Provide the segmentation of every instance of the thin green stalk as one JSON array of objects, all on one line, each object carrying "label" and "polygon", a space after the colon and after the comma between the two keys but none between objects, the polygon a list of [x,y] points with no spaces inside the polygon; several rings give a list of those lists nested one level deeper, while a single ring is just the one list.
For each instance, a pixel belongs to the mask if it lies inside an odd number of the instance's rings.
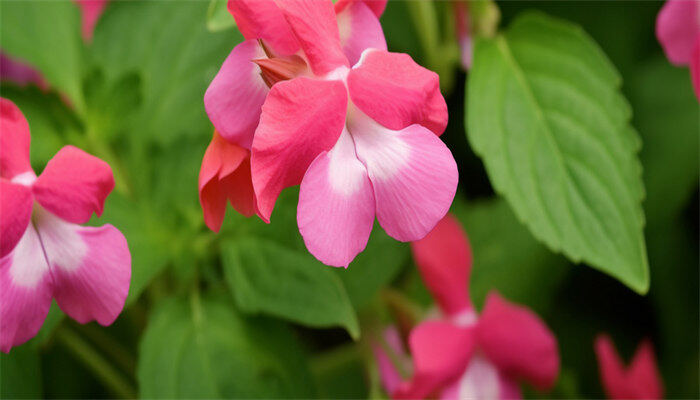
[{"label": "thin green stalk", "polygon": [[121,398],[131,399],[136,398],[136,391],[134,386],[130,383],[106,360],[87,342],[64,324],[56,331],[55,336],[57,340],[61,343],[75,355],[77,359],[87,366],[90,371],[94,373],[99,380],[115,394]]}]

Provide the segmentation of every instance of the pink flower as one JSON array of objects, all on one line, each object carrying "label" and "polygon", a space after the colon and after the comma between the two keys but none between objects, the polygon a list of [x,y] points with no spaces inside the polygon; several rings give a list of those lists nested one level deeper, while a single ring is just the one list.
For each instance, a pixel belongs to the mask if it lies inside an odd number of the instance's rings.
[{"label": "pink flower", "polygon": [[110,0],[74,0],[80,9],[82,18],[82,34],[84,41],[89,42],[92,38],[94,29],[99,18],[104,11],[109,1]]},{"label": "pink flower", "polygon": [[661,377],[656,365],[656,361],[651,343],[645,340],[639,346],[633,359],[628,368],[625,368],[617,353],[609,336],[602,334],[596,338],[594,347],[598,360],[601,381],[607,397],[613,399],[663,399],[663,386]]},{"label": "pink flower", "polygon": [[459,0],[455,0],[453,4],[456,32],[461,54],[461,60],[462,66],[465,70],[469,70],[471,67],[473,55],[473,41],[471,33],[471,25],[469,12],[468,8],[469,6],[467,1]]},{"label": "pink flower", "polygon": [[375,217],[389,234],[400,241],[421,239],[448,210],[457,189],[457,168],[450,152],[437,136],[444,131],[447,121],[447,107],[439,91],[438,76],[414,63],[408,55],[388,53],[377,15],[383,10],[386,2],[342,1],[335,6],[329,1],[280,0],[276,1],[229,0],[229,8],[247,41],[236,46],[205,94],[205,105],[210,119],[223,138],[251,151],[251,175],[258,215],[268,223],[278,195],[284,188],[301,184],[297,219],[300,231],[310,252],[327,265],[346,266],[366,245]]},{"label": "pink flower", "polygon": [[422,240],[412,243],[414,258],[426,285],[436,300],[442,313],[440,318],[426,320],[412,330],[408,342],[413,361],[413,377],[391,392],[394,398],[423,398],[429,396],[438,396],[443,399],[471,398],[486,399],[500,399],[521,398],[517,380],[526,380],[539,390],[547,390],[554,384],[559,370],[559,358],[556,339],[540,319],[528,309],[508,302],[495,292],[489,294],[482,315],[477,316],[466,289],[470,273],[472,256],[466,235],[453,217],[448,215]]},{"label": "pink flower", "polygon": [[656,35],[663,48],[666,55],[670,62],[678,66],[690,65],[691,78],[696,95],[700,100],[700,2],[696,0],[668,0],[659,13],[656,22]]},{"label": "pink flower", "polygon": [[48,84],[40,73],[35,69],[29,65],[21,61],[12,58],[0,51],[0,81],[8,81],[20,86],[25,86],[29,84],[33,84],[43,90],[48,90]]},{"label": "pink flower", "polygon": [[[247,216],[258,213],[255,196],[248,196],[252,191],[252,181],[250,177],[250,151],[255,130],[259,123],[262,106],[272,86],[279,81],[288,80],[298,76],[312,76],[307,64],[306,57],[279,7],[272,0],[229,0],[228,7],[246,41],[236,46],[227,58],[205,94],[204,101],[207,114],[218,132],[206,154],[216,154],[214,148],[238,149],[232,160],[205,156],[200,174],[200,198],[207,226],[217,232],[224,217],[227,196],[236,210]],[[343,1],[336,3],[335,9],[338,25],[342,27],[343,47],[348,57],[357,58],[366,47],[387,48],[378,18],[383,11],[386,1]],[[227,174],[223,176],[210,172],[220,168]],[[227,175],[237,175],[236,179],[222,179]],[[228,196],[216,195],[211,192],[227,193]],[[246,159],[239,163],[238,158]],[[203,192],[206,187],[209,193]],[[217,136],[224,140],[216,140]]]},{"label": "pink flower", "polygon": [[64,312],[82,324],[94,320],[103,325],[110,325],[122,310],[129,288],[131,269],[130,254],[124,237],[114,226],[86,227],[78,225],[88,221],[93,212],[100,215],[106,198],[114,185],[111,169],[106,163],[72,146],[63,147],[49,162],[40,176],[36,176],[29,163],[30,133],[28,123],[19,109],[10,100],[0,99],[0,149],[0,305],[0,350],[7,353],[14,346],[24,343],[37,334],[47,314],[53,297]]}]

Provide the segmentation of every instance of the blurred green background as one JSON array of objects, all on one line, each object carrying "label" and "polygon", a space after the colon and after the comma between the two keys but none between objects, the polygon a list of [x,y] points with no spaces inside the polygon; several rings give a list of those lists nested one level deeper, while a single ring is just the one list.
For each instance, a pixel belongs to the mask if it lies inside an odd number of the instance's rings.
[{"label": "blurred green background", "polygon": [[[117,184],[96,224],[112,223],[126,235],[133,257],[132,283],[126,309],[113,326],[80,325],[62,315],[55,305],[38,337],[0,357],[2,398],[205,397],[288,397],[363,398],[380,395],[367,340],[389,318],[383,288],[389,285],[426,308],[431,302],[414,269],[407,244],[397,243],[376,226],[367,249],[345,271],[324,267],[306,252],[296,226],[296,188],[285,190],[269,224],[241,217],[229,210],[221,233],[217,236],[205,228],[197,198],[197,177],[202,156],[213,132],[202,103],[203,93],[228,53],[243,38],[233,26],[211,31],[207,26],[209,1],[116,1],[109,4],[88,45],[81,40],[79,9],[70,2],[53,1],[1,2],[0,48],[7,54],[28,61],[43,73],[52,88],[48,90],[2,82],[2,96],[13,100],[27,116],[32,132],[32,163],[37,174],[61,146],[72,143],[111,163]],[[698,198],[699,111],[686,69],[669,66],[654,35],[655,18],[662,2],[636,1],[498,2],[504,28],[523,10],[535,9],[577,23],[593,37],[623,76],[622,90],[633,109],[633,124],[641,136],[646,223],[645,232],[652,282],[647,296],[640,296],[616,280],[592,268],[574,264],[540,244],[516,218],[506,202],[495,195],[480,159],[473,153],[464,134],[466,73],[453,62],[454,55],[425,49],[421,18],[415,18],[415,3],[391,0],[381,20],[390,51],[407,52],[420,64],[440,72],[451,119],[443,139],[454,154],[460,170],[460,185],[453,209],[470,236],[475,259],[470,292],[479,308],[489,290],[496,288],[512,301],[531,307],[548,323],[559,341],[562,368],[558,384],[550,394],[526,392],[526,397],[602,398],[593,346],[595,334],[609,331],[625,359],[629,359],[642,337],[653,341],[668,397],[697,398],[699,353]],[[445,1],[432,4],[443,42],[453,41],[447,25],[452,10]]]}]

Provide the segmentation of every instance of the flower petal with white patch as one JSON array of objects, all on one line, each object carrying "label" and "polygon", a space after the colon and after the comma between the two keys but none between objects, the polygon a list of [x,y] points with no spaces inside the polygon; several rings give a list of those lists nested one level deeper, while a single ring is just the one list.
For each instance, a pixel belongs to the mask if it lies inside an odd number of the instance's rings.
[{"label": "flower petal with white patch", "polygon": [[372,229],[374,219],[375,201],[371,185],[364,165],[357,159],[352,138],[345,128],[336,144],[330,151],[319,154],[307,171],[301,183],[297,219],[300,232],[308,249],[314,256],[327,265],[347,267],[357,254],[365,248]]}]

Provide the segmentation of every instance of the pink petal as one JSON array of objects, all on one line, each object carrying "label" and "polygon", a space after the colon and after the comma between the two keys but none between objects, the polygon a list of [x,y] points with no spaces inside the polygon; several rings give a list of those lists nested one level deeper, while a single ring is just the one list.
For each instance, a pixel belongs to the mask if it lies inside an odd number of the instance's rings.
[{"label": "pink petal", "polygon": [[628,372],[628,376],[632,387],[636,388],[640,398],[651,399],[659,399],[663,398],[663,385],[660,373],[658,369],[656,360],[651,342],[647,340],[643,340],[638,347],[633,359],[630,364]]},{"label": "pink petal", "polygon": [[82,16],[82,31],[83,39],[87,41],[91,40],[95,26],[99,18],[102,14],[109,0],[73,0],[77,3],[81,10]]},{"label": "pink petal", "polygon": [[436,321],[425,321],[412,330],[409,339],[409,344],[414,365],[414,374],[411,380],[402,384],[393,395],[394,398],[405,399],[415,399],[422,398],[435,393],[446,384],[460,376],[468,364],[474,349],[474,339],[471,329],[458,327],[448,322]]},{"label": "pink petal", "polygon": [[555,382],[559,371],[559,357],[556,340],[542,320],[535,314],[526,308],[509,303],[496,292],[491,292],[488,297],[477,327],[478,340],[481,348],[490,360],[505,374],[516,379],[524,379],[540,390],[549,390]]},{"label": "pink petal", "polygon": [[324,75],[342,66],[349,67],[348,61],[343,52],[341,46],[335,12],[331,0],[278,0],[278,4],[301,46],[313,72],[317,75]]},{"label": "pink petal", "polygon": [[602,384],[607,396],[612,399],[627,398],[632,389],[628,387],[628,384],[623,364],[618,355],[610,338],[606,335],[600,335],[596,338],[595,345],[595,350],[598,361],[600,376]]},{"label": "pink petal", "polygon": [[33,196],[30,188],[26,186],[12,183],[4,178],[0,178],[0,257],[7,255],[17,244],[25,233],[31,217],[33,201]]},{"label": "pink petal", "polygon": [[210,119],[217,130],[225,139],[232,143],[236,143],[245,148],[249,149],[252,143],[254,133],[259,121],[262,105],[269,90],[260,74],[260,69],[252,60],[266,57],[265,52],[256,40],[251,39],[241,43],[234,48],[209,86],[204,96],[205,109]]},{"label": "pink petal", "polygon": [[110,325],[120,313],[124,305],[128,292],[131,274],[131,257],[126,240],[119,230],[111,225],[105,225],[101,227],[85,227],[65,222],[44,210],[37,218],[37,226],[54,281],[54,296],[61,310],[80,323],[85,323],[95,320],[102,325]]},{"label": "pink petal", "polygon": [[340,13],[345,10],[348,6],[358,2],[364,3],[374,14],[378,18],[382,15],[386,7],[388,0],[339,0],[335,2],[335,9],[336,13]]},{"label": "pink petal", "polygon": [[365,248],[373,225],[375,213],[375,199],[365,166],[357,159],[352,139],[347,130],[343,130],[336,144],[330,151],[320,153],[308,169],[301,184],[297,214],[299,230],[309,251],[318,259],[327,265],[347,267],[357,254]]},{"label": "pink petal", "polygon": [[694,48],[690,63],[690,67],[691,79],[696,96],[700,101],[700,38],[696,39]]},{"label": "pink petal", "polygon": [[235,19],[237,27],[246,39],[261,39],[274,53],[284,55],[290,55],[296,53],[299,49],[299,45],[281,11],[273,0],[228,0],[228,9]]},{"label": "pink petal", "polygon": [[[381,382],[386,393],[391,394],[398,388],[401,383],[402,379],[392,360],[381,345],[377,343],[372,343],[372,351],[378,366]],[[398,362],[405,361],[407,356],[403,347],[398,331],[393,325],[384,330],[384,339],[387,346],[393,351]]]},{"label": "pink petal", "polygon": [[350,122],[349,128],[355,142],[358,158],[366,165],[375,193],[377,218],[380,224],[390,236],[402,241],[412,241],[421,239],[432,230],[439,220],[443,218],[449,209],[455,194],[458,180],[457,166],[449,150],[439,138],[423,126],[413,125],[399,131],[390,131],[363,115],[355,114]]},{"label": "pink petal", "polygon": [[700,12],[697,0],[668,0],[664,5],[658,15],[656,23],[656,35],[663,48],[666,55],[670,62],[677,65],[687,65],[690,61],[694,45],[700,34]]},{"label": "pink petal", "polygon": [[31,83],[43,90],[48,89],[48,85],[41,74],[35,69],[29,65],[19,60],[13,59],[1,51],[0,52],[0,81],[8,81],[20,86],[25,86]]},{"label": "pink petal", "polygon": [[114,187],[114,180],[110,166],[105,162],[73,146],[65,146],[49,161],[42,173],[34,183],[33,188],[36,199],[43,207],[65,220],[75,223],[86,223],[94,212],[101,215],[106,198]]},{"label": "pink petal", "polygon": [[455,315],[471,307],[467,289],[472,260],[472,255],[467,236],[460,224],[452,215],[448,214],[439,222],[431,232],[422,239],[411,243],[412,252],[416,264],[426,285],[444,312],[449,315]]},{"label": "pink petal", "polygon": [[460,46],[462,67],[466,70],[471,69],[473,46],[471,35],[470,18],[468,10],[468,3],[465,1],[455,1],[453,4],[457,37]]},{"label": "pink petal", "polygon": [[52,288],[51,277],[41,245],[35,229],[31,227],[25,230],[24,235],[12,252],[0,259],[0,322],[0,351],[8,353],[12,347],[26,342],[38,333],[49,310],[52,298]]},{"label": "pink petal", "polygon": [[386,51],[387,47],[383,32],[377,16],[370,9],[365,2],[359,1],[354,1],[337,14],[337,22],[343,51],[349,61],[350,65],[356,64],[360,59],[362,52],[368,48],[372,48]]},{"label": "pink petal", "polygon": [[230,200],[234,208],[240,213],[248,217],[255,213],[255,201],[250,174],[250,161],[249,152],[241,147],[227,142],[215,131],[214,136],[204,155],[199,177],[199,199],[203,210],[205,223],[212,230],[218,233],[224,218],[227,200]]},{"label": "pink petal", "polygon": [[342,131],[345,120],[347,101],[346,89],[341,81],[321,81],[303,77],[299,77],[288,81],[279,82],[273,86],[263,106],[261,117],[252,146],[251,163],[252,178],[261,218],[268,222],[277,197],[283,188],[299,184],[312,161],[323,151],[328,150],[334,145]]},{"label": "pink petal", "polygon": [[447,107],[439,89],[439,78],[437,74],[416,64],[409,55],[369,49],[364,52],[359,63],[354,66],[348,75],[347,80],[351,99],[362,111],[387,128],[395,130],[403,129],[412,124],[421,124],[439,135],[445,130],[448,120]]},{"label": "pink petal", "polygon": [[658,399],[663,397],[663,389],[660,375],[656,366],[656,362],[650,343],[642,342],[631,364],[630,369],[626,371],[624,365],[619,357],[609,336],[600,334],[595,340],[595,350],[598,362],[601,381],[607,396],[612,399]]},{"label": "pink petal", "polygon": [[442,391],[440,398],[442,400],[478,399],[483,400],[501,400],[520,399],[521,395],[516,383],[504,377],[495,366],[483,357],[476,355],[470,360],[469,364],[464,373],[459,379]]},{"label": "pink petal", "polygon": [[9,179],[21,174],[32,171],[29,159],[30,139],[31,141],[29,126],[24,116],[17,106],[12,102],[4,98],[0,98],[0,126],[2,126],[0,133],[0,169],[0,176]]}]

